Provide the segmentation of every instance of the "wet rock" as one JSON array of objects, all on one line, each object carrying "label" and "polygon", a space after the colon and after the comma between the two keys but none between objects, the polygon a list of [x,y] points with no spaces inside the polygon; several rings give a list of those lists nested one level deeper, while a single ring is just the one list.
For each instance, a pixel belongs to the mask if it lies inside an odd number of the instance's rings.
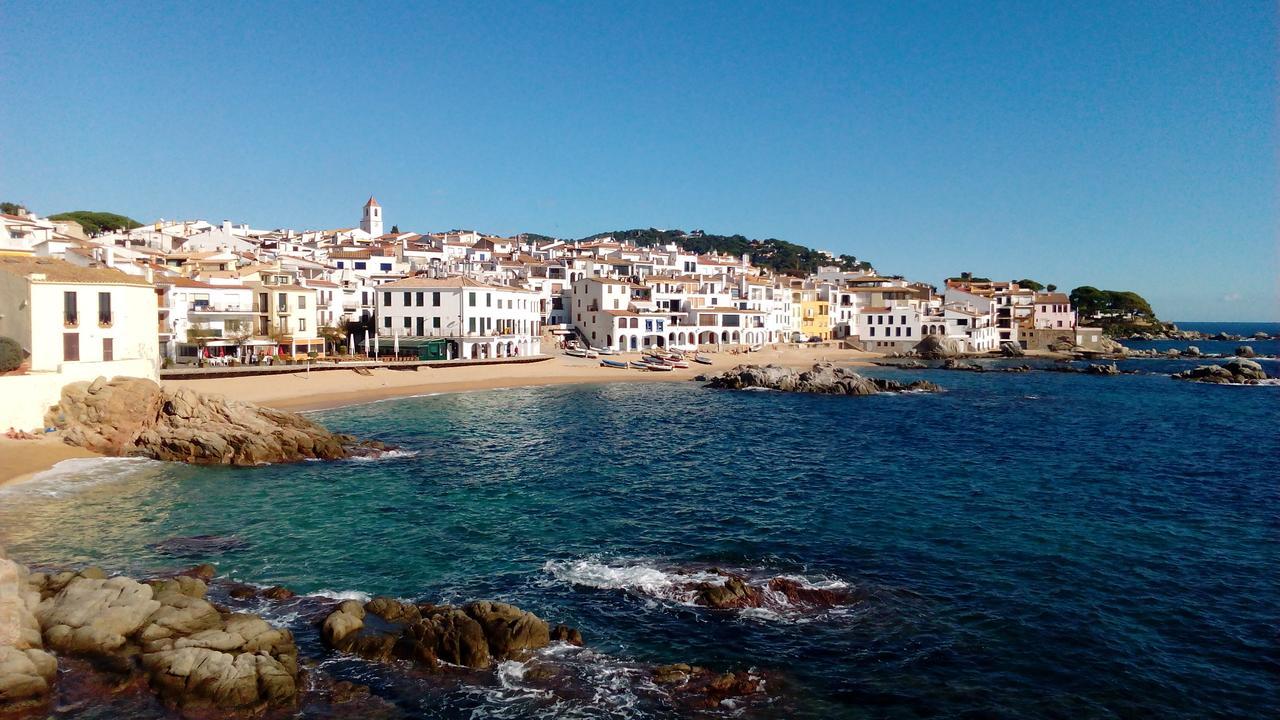
[{"label": "wet rock", "polygon": [[138,631],[162,605],[153,598],[152,588],[128,578],[118,577],[104,580],[84,578],[71,580],[55,597],[43,600],[37,608],[36,615],[43,629],[44,639],[48,646],[58,651],[88,655],[108,655],[122,649],[131,635]]},{"label": "wet rock", "polygon": [[0,549],[0,713],[37,708],[45,702],[51,691],[57,675],[57,659],[43,649],[43,639],[36,611],[41,600],[40,590],[29,583],[29,573],[25,567],[5,557]]},{"label": "wet rock", "polygon": [[476,601],[463,606],[466,613],[483,627],[490,653],[497,661],[521,657],[527,652],[547,646],[550,641],[550,631],[547,623],[533,614],[506,603],[487,601]]},{"label": "wet rock", "polygon": [[1222,365],[1204,365],[1171,375],[1174,379],[1191,381],[1212,384],[1240,384],[1249,385],[1256,384],[1268,378],[1265,371],[1260,364],[1252,360],[1236,358]]},{"label": "wet rock", "polygon": [[296,593],[289,589],[281,586],[272,586],[262,591],[261,596],[267,599],[278,601],[288,600],[296,597]]},{"label": "wet rock", "polygon": [[333,434],[302,416],[246,403],[229,401],[221,396],[198,394],[186,388],[166,389],[148,379],[120,377],[110,380],[71,383],[63,388],[61,402],[46,414],[46,425],[60,429],[65,442],[107,455],[140,455],[156,459],[202,464],[251,465],[312,459],[337,459],[385,450],[386,446],[375,442],[362,443],[349,436]]},{"label": "wet rock", "polygon": [[725,573],[720,573],[725,579],[723,583],[706,582],[700,583],[696,586],[697,596],[696,603],[713,609],[738,609],[754,607],[760,607],[762,603],[762,595],[759,589],[747,584],[744,578],[736,575]]},{"label": "wet rock", "polygon": [[580,631],[562,624],[559,624],[552,629],[550,633],[550,639],[553,641],[564,642],[576,646],[583,646],[583,638]]},{"label": "wet rock", "polygon": [[1201,351],[1199,347],[1194,345],[1190,345],[1184,350],[1182,354],[1189,357],[1198,357],[1201,355]]},{"label": "wet rock", "polygon": [[853,371],[827,363],[819,363],[805,371],[774,365],[739,365],[721,374],[712,377],[705,387],[738,390],[756,388],[793,392],[847,395],[869,395],[885,392],[902,392],[906,391],[939,392],[940,388],[926,381],[917,381],[905,384],[892,380],[864,377]]},{"label": "wet rock", "polygon": [[793,605],[815,608],[830,608],[849,603],[851,599],[851,593],[845,589],[838,589],[815,587],[804,584],[792,578],[780,577],[773,577],[768,584],[768,589],[781,594]]},{"label": "wet rock", "polygon": [[1109,364],[1090,364],[1085,368],[1084,373],[1092,375],[1115,376],[1121,374],[1117,366],[1113,363]]},{"label": "wet rock", "polygon": [[1233,353],[1236,357],[1243,358],[1251,358],[1255,357],[1255,352],[1252,346],[1243,344],[1236,347]]}]

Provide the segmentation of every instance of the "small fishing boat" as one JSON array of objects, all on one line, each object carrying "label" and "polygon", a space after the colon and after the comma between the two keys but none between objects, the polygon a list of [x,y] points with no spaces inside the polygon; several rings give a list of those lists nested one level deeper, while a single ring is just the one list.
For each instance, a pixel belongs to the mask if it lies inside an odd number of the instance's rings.
[{"label": "small fishing boat", "polygon": [[628,363],[624,361],[620,361],[605,359],[600,360],[600,366],[605,367],[621,369],[624,369],[628,367]]},{"label": "small fishing boat", "polygon": [[763,348],[763,344],[756,344],[749,347],[749,352],[760,352]]},{"label": "small fishing boat", "polygon": [[674,370],[673,366],[663,363],[645,363],[646,369],[650,371],[662,371],[669,372]]},{"label": "small fishing boat", "polygon": [[666,364],[672,367],[677,368],[689,368],[689,363],[682,358],[669,358],[666,360]]},{"label": "small fishing boat", "polygon": [[694,362],[705,365],[710,365],[714,363],[711,359],[704,357],[700,355],[696,355],[693,359]]},{"label": "small fishing boat", "polygon": [[569,356],[576,357],[588,357],[587,351],[579,348],[570,348],[566,349],[564,354]]},{"label": "small fishing boat", "polygon": [[611,348],[601,348],[591,347],[590,350],[596,352],[600,355],[612,355],[617,354],[617,351]]},{"label": "small fishing boat", "polygon": [[586,349],[584,353],[583,357],[590,359],[598,358],[599,355],[598,352],[592,349]]},{"label": "small fishing boat", "polygon": [[628,364],[630,368],[644,370],[648,368],[648,364],[641,361],[632,361]]}]

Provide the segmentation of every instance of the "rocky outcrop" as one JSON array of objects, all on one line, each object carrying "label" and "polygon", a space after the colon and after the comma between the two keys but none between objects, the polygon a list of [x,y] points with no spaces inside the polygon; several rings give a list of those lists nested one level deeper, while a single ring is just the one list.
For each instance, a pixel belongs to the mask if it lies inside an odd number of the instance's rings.
[{"label": "rocky outcrop", "polygon": [[1098,347],[1098,351],[1103,354],[1124,356],[1128,354],[1128,349],[1123,345],[1117,341],[1109,337],[1103,336],[1099,342]]},{"label": "rocky outcrop", "polygon": [[1265,371],[1260,364],[1252,360],[1244,359],[1233,359],[1222,365],[1204,365],[1171,375],[1174,379],[1213,384],[1234,384],[1253,385],[1267,379]]},{"label": "rocky outcrop", "polygon": [[64,441],[107,456],[140,455],[155,459],[202,464],[252,465],[318,459],[329,460],[380,452],[387,447],[375,442],[361,442],[350,436],[331,433],[302,416],[246,403],[229,401],[220,396],[199,394],[185,388],[167,389],[148,379],[119,377],[109,381],[103,377],[91,382],[72,383],[63,388],[61,401],[46,414],[46,425],[61,430]]},{"label": "rocky outcrop", "polygon": [[846,395],[871,395],[884,392],[902,392],[907,391],[940,392],[940,387],[926,381],[917,381],[905,384],[892,380],[864,377],[853,371],[827,363],[818,363],[807,372],[776,365],[739,365],[721,374],[710,378],[706,387],[737,390],[757,388],[793,392]]},{"label": "rocky outcrop", "polygon": [[0,548],[0,715],[9,710],[37,708],[46,701],[56,679],[57,669],[56,659],[44,649],[42,633],[35,612],[40,600],[40,594],[30,588],[28,570],[23,566],[6,558]]},{"label": "rocky outcrop", "polygon": [[944,359],[963,355],[963,346],[958,339],[941,335],[929,335],[914,346],[913,352],[919,357],[926,359]]},{"label": "rocky outcrop", "polygon": [[1255,352],[1252,346],[1243,344],[1236,347],[1233,354],[1237,357],[1242,358],[1251,358],[1255,357]]},{"label": "rocky outcrop", "polygon": [[204,598],[208,587],[199,577],[181,576],[142,583],[126,577],[109,577],[93,567],[79,572],[33,573],[8,560],[0,560],[0,712],[40,701],[50,693],[59,662],[51,652],[75,661],[86,660],[93,669],[127,681],[139,679],[170,707],[218,714],[253,714],[294,705],[300,692],[297,652],[291,632],[274,627],[255,615],[223,611]]},{"label": "rocky outcrop", "polygon": [[[413,661],[429,669],[436,669],[443,663],[484,670],[501,661],[526,657],[529,652],[545,647],[552,641],[552,632],[547,623],[533,614],[506,603],[479,600],[460,607],[411,604],[379,596],[362,605],[354,601],[344,601],[323,621],[321,635],[323,642],[331,648],[373,660],[386,661],[396,658]],[[556,639],[581,645],[581,634],[571,628],[557,626]],[[366,623],[371,614],[378,622]]]},{"label": "rocky outcrop", "polygon": [[1198,357],[1202,355],[1201,351],[1199,347],[1194,345],[1189,345],[1183,352],[1182,354],[1189,357]]},{"label": "rocky outcrop", "polygon": [[726,701],[733,700],[736,705],[754,698],[763,698],[766,685],[764,678],[752,672],[744,671],[718,673],[702,667],[681,663],[656,666],[652,672],[652,680],[656,685],[670,687],[675,700],[682,705],[687,705],[692,709],[711,709],[723,707]]}]

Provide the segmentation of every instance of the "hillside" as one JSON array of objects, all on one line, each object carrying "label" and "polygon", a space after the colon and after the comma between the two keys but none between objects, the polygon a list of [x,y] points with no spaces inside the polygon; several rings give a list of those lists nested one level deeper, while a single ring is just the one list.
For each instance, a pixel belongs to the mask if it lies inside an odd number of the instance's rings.
[{"label": "hillside", "polygon": [[132,229],[142,226],[139,222],[126,216],[108,212],[79,210],[79,211],[64,212],[49,216],[49,220],[72,220],[80,224],[88,235],[94,235],[124,229]]},{"label": "hillside", "polygon": [[1072,290],[1069,297],[1078,314],[1081,322],[1099,325],[1108,336],[1123,336],[1138,332],[1147,332],[1163,329],[1165,324],[1158,319],[1148,301],[1136,293],[1129,291],[1101,290],[1091,286],[1082,286]]},{"label": "hillside", "polygon": [[595,240],[607,237],[629,241],[643,247],[674,243],[688,251],[698,253],[716,252],[733,256],[749,255],[753,264],[782,273],[813,273],[821,266],[836,265],[848,270],[871,268],[871,264],[850,255],[842,255],[833,259],[811,248],[773,238],[758,240],[739,235],[724,236],[695,231],[690,234],[678,229],[664,230],[649,228],[614,231],[595,234],[582,240]]}]

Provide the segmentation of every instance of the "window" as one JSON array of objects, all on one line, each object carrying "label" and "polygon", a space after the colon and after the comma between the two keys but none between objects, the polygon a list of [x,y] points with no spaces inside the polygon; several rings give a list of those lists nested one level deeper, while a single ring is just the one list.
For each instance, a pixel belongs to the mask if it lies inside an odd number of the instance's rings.
[{"label": "window", "polygon": [[306,295],[299,295],[297,299],[297,307],[300,309],[305,309],[307,305],[306,302]]},{"label": "window", "polygon": [[297,327],[299,332],[303,332],[306,331],[306,322],[305,318],[299,318],[297,321]]},{"label": "window", "polygon": [[103,338],[102,343],[102,361],[113,361],[114,357],[113,348],[113,338]]},{"label": "window", "polygon": [[366,263],[362,261],[355,261],[355,269],[359,269],[363,270],[366,269]]},{"label": "window", "polygon": [[380,270],[384,272],[390,272],[392,269],[392,263],[380,263]]},{"label": "window", "polygon": [[486,307],[491,307],[492,305],[492,294],[490,293],[486,293]]},{"label": "window", "polygon": [[79,333],[64,333],[63,340],[63,362],[79,361]]},{"label": "window", "polygon": [[288,308],[288,298],[287,294],[282,293],[277,296],[278,298],[278,308],[279,312],[287,312]]},{"label": "window", "polygon": [[476,292],[468,292],[468,305],[472,307],[476,306]]},{"label": "window", "polygon": [[391,328],[391,316],[384,316],[383,321],[383,326],[388,329]]},{"label": "window", "polygon": [[437,291],[432,293],[432,305],[437,307],[441,305],[441,293]]},{"label": "window", "polygon": [[98,292],[98,320],[100,325],[109,325],[112,323],[111,294],[108,292]]},{"label": "window", "polygon": [[874,338],[875,334],[875,327],[870,325],[869,330],[869,336]]},{"label": "window", "polygon": [[912,328],[908,327],[906,329],[906,335],[907,337],[911,337],[911,332]]},{"label": "window", "polygon": [[421,307],[424,305],[424,292],[416,292],[415,302],[416,306]]},{"label": "window", "polygon": [[392,293],[388,291],[383,291],[383,307],[391,307],[391,302]]},{"label": "window", "polygon": [[407,316],[403,318],[403,328],[407,329],[411,329],[411,318]]},{"label": "window", "polygon": [[906,316],[901,316],[900,319],[901,324],[906,324],[907,322]]},{"label": "window", "polygon": [[472,317],[473,318],[469,318],[469,332],[474,334],[476,331],[476,318]]},{"label": "window", "polygon": [[78,324],[77,293],[73,291],[68,291],[64,293],[64,324],[68,326],[74,326]]},{"label": "window", "polygon": [[411,293],[406,290],[403,294],[403,305],[407,307],[412,306]]},{"label": "window", "polygon": [[432,327],[435,329],[441,329],[441,318],[437,316],[432,318]]}]

